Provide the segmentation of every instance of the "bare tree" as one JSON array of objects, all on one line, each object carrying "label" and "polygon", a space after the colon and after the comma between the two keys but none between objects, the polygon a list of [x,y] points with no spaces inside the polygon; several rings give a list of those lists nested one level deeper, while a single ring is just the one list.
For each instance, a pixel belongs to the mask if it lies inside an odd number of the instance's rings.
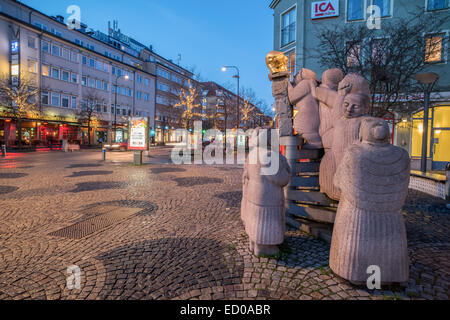
[{"label": "bare tree", "polygon": [[243,105],[241,108],[241,113],[240,111],[241,116],[241,120],[244,122],[244,129],[247,130],[249,126],[249,121],[256,115],[252,112],[254,111],[256,107],[250,103],[249,98],[245,99],[244,97],[243,101]]},{"label": "bare tree", "polygon": [[185,129],[188,130],[192,121],[194,117],[204,117],[205,115],[201,113],[197,112],[197,110],[202,104],[198,103],[199,95],[198,91],[196,87],[192,85],[190,80],[188,80],[189,87],[187,91],[183,88],[180,89],[179,97],[179,102],[173,105],[176,108],[183,108],[184,112],[182,113],[181,118],[183,120]]},{"label": "bare tree", "polygon": [[371,114],[375,116],[383,116],[388,112],[408,113],[419,106],[407,102],[409,95],[418,91],[413,80],[414,75],[423,71],[427,64],[445,42],[430,41],[430,37],[442,26],[445,20],[435,15],[424,15],[422,9],[420,14],[407,18],[397,18],[395,22],[383,20],[380,30],[371,30],[364,23],[355,25],[351,24],[334,25],[318,30],[319,45],[315,54],[310,54],[311,57],[317,58],[322,66],[329,68],[339,67],[344,73],[357,72],[368,80],[372,94],[371,105]]},{"label": "bare tree", "polygon": [[38,118],[40,115],[38,100],[38,96],[39,90],[34,77],[33,77],[27,73],[23,73],[19,76],[17,84],[12,84],[9,74],[4,74],[0,75],[0,102],[6,107],[5,114],[7,116],[16,119],[18,127],[17,127],[19,135],[18,140],[18,145],[22,146],[22,120],[26,118]]},{"label": "bare tree", "polygon": [[[83,97],[84,99],[82,103],[82,107],[78,114],[81,118],[87,120],[88,134],[88,144],[91,145],[91,125],[94,120],[98,119],[99,115],[98,110],[99,105],[101,107],[104,101],[102,97],[97,94],[96,90],[91,88],[87,90]],[[118,112],[115,108],[113,112]]]}]

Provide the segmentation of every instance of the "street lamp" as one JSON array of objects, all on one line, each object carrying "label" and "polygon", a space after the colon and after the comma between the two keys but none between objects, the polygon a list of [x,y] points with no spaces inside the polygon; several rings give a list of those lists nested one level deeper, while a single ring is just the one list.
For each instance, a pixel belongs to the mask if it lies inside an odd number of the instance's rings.
[{"label": "street lamp", "polygon": [[426,174],[427,166],[427,154],[428,124],[429,114],[430,96],[432,91],[435,84],[439,80],[439,75],[435,73],[429,72],[427,73],[421,73],[414,76],[415,80],[422,84],[422,86],[424,89],[424,110],[423,125],[422,142],[421,165],[421,171]]},{"label": "street lamp", "polygon": [[[117,142],[116,141],[116,135],[117,117],[117,93],[118,83],[118,79],[122,77],[122,73],[121,75],[117,75],[115,78],[115,95],[114,114],[114,138],[113,143]],[[127,73],[124,77],[125,81],[126,80],[130,79]]]},{"label": "street lamp", "polygon": [[239,129],[240,125],[240,83],[240,77],[239,68],[235,66],[226,66],[222,67],[222,72],[226,72],[228,68],[232,68],[236,69],[237,73],[237,74],[232,77],[237,79],[237,112],[236,129]]}]

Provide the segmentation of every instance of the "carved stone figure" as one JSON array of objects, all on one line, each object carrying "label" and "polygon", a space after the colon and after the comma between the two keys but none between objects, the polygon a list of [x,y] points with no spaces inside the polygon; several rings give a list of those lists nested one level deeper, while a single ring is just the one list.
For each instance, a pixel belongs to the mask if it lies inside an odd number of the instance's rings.
[{"label": "carved stone figure", "polygon": [[[275,152],[258,144],[261,135],[267,135],[267,141],[271,142],[270,130],[265,130],[255,129],[249,142],[251,150],[246,160],[243,177],[243,196],[241,206],[241,218],[249,238],[249,246],[251,251],[257,256],[266,255],[273,255],[277,253],[278,249],[277,245],[283,243],[285,230],[285,201],[283,188],[289,183],[291,173],[290,168],[284,156],[278,153],[275,155],[271,153]],[[263,175],[262,170],[270,166],[268,159],[275,156],[279,158],[279,166],[276,174],[270,175]],[[254,164],[251,159],[257,159]]]},{"label": "carved stone figure", "polygon": [[332,108],[333,128],[333,137],[331,141],[331,149],[325,151],[325,156],[321,159],[319,179],[321,190],[334,200],[339,200],[339,191],[333,184],[333,178],[340,160],[342,159],[343,153],[349,145],[358,140],[360,124],[364,117],[368,114],[370,101],[370,95],[369,86],[366,80],[361,76],[354,73],[350,73],[339,83],[338,92],[324,87],[317,88],[314,94],[317,99],[324,104]]},{"label": "carved stone figure", "polygon": [[[334,121],[333,114],[333,109],[324,102],[320,101],[319,106],[319,112],[320,120],[319,133],[321,137],[323,146],[326,149],[331,149],[333,136],[333,125]],[[319,87],[325,90],[332,90],[337,96],[337,92],[339,84],[344,78],[343,72],[339,69],[327,69],[322,75],[322,81]],[[330,102],[331,107],[334,105],[334,101]]]},{"label": "carved stone figure", "polygon": [[297,113],[294,118],[294,129],[306,142],[304,146],[305,149],[318,149],[322,148],[322,142],[319,133],[320,122],[318,101],[313,96],[312,91],[314,91],[318,84],[318,79],[313,71],[304,68],[295,76],[295,87],[290,82],[288,85],[288,91],[290,103],[296,106]]},{"label": "carved stone figure", "polygon": [[407,195],[410,175],[410,159],[408,153],[403,149],[389,144],[389,127],[385,121],[378,118],[367,117],[362,120],[360,131],[360,141],[355,143],[346,150],[335,176],[334,183],[341,192],[341,197],[334,226],[330,255],[330,266],[334,273],[345,279],[358,284],[366,283],[369,276],[367,272],[369,266],[376,266],[380,268],[381,283],[400,283],[408,280],[409,265],[407,247],[406,232],[401,210]]}]

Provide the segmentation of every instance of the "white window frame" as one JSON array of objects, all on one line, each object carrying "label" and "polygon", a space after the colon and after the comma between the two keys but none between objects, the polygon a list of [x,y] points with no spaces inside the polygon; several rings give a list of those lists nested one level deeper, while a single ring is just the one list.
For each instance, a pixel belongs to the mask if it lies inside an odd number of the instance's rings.
[{"label": "white window frame", "polygon": [[[73,72],[72,71],[70,81],[71,83],[75,83],[78,84],[78,74]],[[75,77],[75,81],[73,81],[74,79],[74,75]]]},{"label": "white window frame", "polygon": [[[52,55],[60,57],[61,55],[61,47],[55,44],[52,44],[51,47],[51,53]],[[58,50],[58,55],[54,54],[53,48],[57,48]]]},{"label": "white window frame", "polygon": [[425,64],[430,66],[447,64],[448,62],[448,56],[449,46],[450,36],[449,38],[450,30],[448,29],[443,29],[445,30],[431,32],[424,34],[423,35],[426,40],[427,35],[428,36],[439,34],[444,34],[443,42],[442,55],[443,53],[442,61],[440,62],[425,62]]},{"label": "white window frame", "polygon": [[[389,0],[390,2],[390,14],[387,16],[386,16],[383,17],[382,15],[381,19],[389,19],[394,17],[394,4],[395,0]],[[368,0],[370,5],[374,5],[374,0]],[[366,10],[367,12],[367,7]]]},{"label": "white window frame", "polygon": [[363,2],[363,15],[362,19],[354,20],[348,20],[348,1],[350,0],[345,0],[345,19],[346,23],[356,23],[364,21],[368,20],[367,19],[367,15],[368,1],[372,1],[370,0],[362,0]]},{"label": "white window frame", "polygon": [[[38,73],[38,62],[36,60],[32,59],[28,59],[28,72],[34,73]],[[29,64],[31,63],[33,67],[33,70],[30,70],[31,65]]]},{"label": "white window frame", "polygon": [[429,10],[428,6],[429,0],[425,0],[425,12],[436,12],[450,10],[450,0],[449,3],[449,7],[444,9],[441,9]]},{"label": "white window frame", "polygon": [[[61,106],[62,108],[66,108],[69,109],[70,107],[71,100],[69,96],[70,95],[65,94],[61,94]],[[63,101],[66,100],[67,100],[67,107],[64,106]]]},{"label": "white window frame", "polygon": [[72,95],[70,102],[70,108],[73,109],[77,109],[77,97],[73,96]]},{"label": "white window frame", "polygon": [[[71,72],[66,70],[61,70],[60,74],[61,78],[62,81],[71,82]],[[67,80],[65,79],[64,78],[63,74],[66,73],[67,75]]]},{"label": "white window frame", "polygon": [[[289,45],[295,45],[296,43],[297,38],[298,20],[298,15],[297,4],[295,4],[289,8],[281,13],[279,22],[280,20],[279,41],[279,47],[282,48],[283,48]],[[294,41],[288,43],[284,45],[282,45],[282,39],[283,19],[283,15],[294,9],[295,7],[296,13],[296,26],[295,30]]]},{"label": "white window frame", "polygon": [[[56,79],[60,80],[61,78],[61,70],[59,68],[51,67],[50,77],[54,79]],[[57,70],[58,72],[59,77],[57,78],[53,76],[53,70]]]},{"label": "white window frame", "polygon": [[[50,96],[51,96],[49,91],[41,91],[41,104],[46,105],[50,105]],[[47,103],[44,103],[43,100],[44,97],[47,97]]]},{"label": "white window frame", "polygon": [[[50,105],[54,107],[60,107],[61,103],[61,95],[59,93],[51,92],[51,96]],[[53,102],[53,97],[57,97],[56,96],[58,97],[58,105],[54,105]]]}]

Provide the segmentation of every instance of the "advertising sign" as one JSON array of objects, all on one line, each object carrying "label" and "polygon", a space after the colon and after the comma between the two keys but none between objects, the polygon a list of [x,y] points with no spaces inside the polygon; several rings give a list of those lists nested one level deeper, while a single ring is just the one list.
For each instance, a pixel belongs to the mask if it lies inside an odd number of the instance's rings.
[{"label": "advertising sign", "polygon": [[326,1],[323,1],[313,2],[311,6],[312,13],[311,14],[312,19],[319,19],[339,16],[339,0],[330,0]]},{"label": "advertising sign", "polygon": [[148,122],[146,118],[138,117],[134,117],[130,119],[129,128],[130,128],[129,133],[129,143],[128,150],[148,150],[148,134],[147,136],[148,128]]}]

